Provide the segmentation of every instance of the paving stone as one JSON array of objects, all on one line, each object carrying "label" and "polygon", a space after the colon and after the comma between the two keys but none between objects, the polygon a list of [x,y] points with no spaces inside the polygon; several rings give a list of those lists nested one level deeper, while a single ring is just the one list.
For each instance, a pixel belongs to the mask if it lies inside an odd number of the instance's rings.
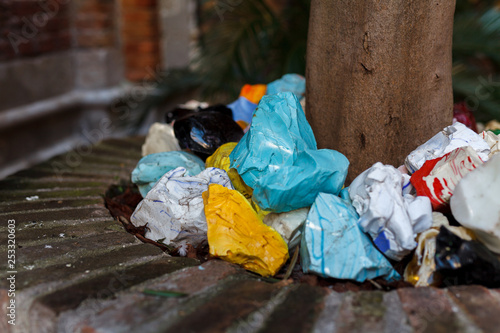
[{"label": "paving stone", "polygon": [[[16,229],[16,243],[24,247],[40,244],[49,245],[65,240],[59,235],[64,234],[66,238],[74,238],[94,235],[112,232],[113,231],[123,231],[123,226],[119,223],[110,219],[106,219],[103,221],[92,221],[90,220],[85,223],[78,223],[75,228],[66,223],[59,225],[55,225],[40,223],[27,223],[19,225]],[[3,232],[0,232],[0,244],[7,244],[7,233]]]},{"label": "paving stone", "polygon": [[59,220],[74,220],[106,217],[110,218],[110,214],[108,210],[102,206],[103,207],[91,207],[60,209],[42,210],[36,211],[5,213],[0,213],[0,227],[5,227],[8,219],[14,219],[18,223],[33,221],[42,222],[51,222]]},{"label": "paving stone", "polygon": [[[186,314],[194,311],[199,306],[209,302],[211,298],[224,288],[226,282],[234,281],[234,276],[248,279],[248,275],[239,267],[219,260],[211,260],[200,266],[190,267],[158,278],[150,282],[133,287],[130,293],[121,294],[115,299],[101,302],[89,301],[73,311],[69,311],[63,314],[59,323],[59,331],[64,332],[154,332],[163,331],[178,318],[179,314]],[[141,293],[144,288],[155,290],[168,290],[188,293],[189,297],[177,298],[168,298],[148,295]]]},{"label": "paving stone", "polygon": [[337,323],[339,316],[339,311],[342,303],[344,299],[347,294],[338,292],[332,291],[324,298],[322,306],[322,311],[318,317],[315,323],[312,331],[316,333],[329,332],[336,332],[337,327]]},{"label": "paving stone", "polygon": [[175,324],[165,330],[164,332],[218,332],[223,331],[229,327],[236,321],[247,316],[267,303],[282,286],[281,284],[272,284],[260,281],[252,280],[234,281],[224,289],[215,295],[209,302],[198,308],[192,313],[184,315],[180,314],[179,319]]},{"label": "paving stone", "polygon": [[479,328],[485,332],[493,332],[499,330],[500,326],[500,304],[497,298],[493,295],[491,291],[481,286],[458,286],[448,288],[449,292],[455,302],[461,309]]},{"label": "paving stone", "polygon": [[323,299],[327,293],[323,288],[315,287],[305,284],[299,284],[288,293],[285,299],[269,317],[266,321],[265,326],[260,332],[310,332],[316,319],[321,311]]},{"label": "paving stone", "polygon": [[6,200],[11,200],[17,202],[22,201],[26,201],[26,197],[29,197],[35,195],[42,199],[58,199],[60,200],[68,198],[77,197],[94,197],[103,195],[109,186],[105,185],[106,186],[92,187],[70,188],[61,186],[56,188],[50,189],[45,189],[45,188],[33,190],[2,191],[0,191],[0,201],[4,202],[4,205]]},{"label": "paving stone", "polygon": [[14,176],[1,181],[0,182],[0,194],[7,194],[12,191],[21,190],[30,190],[51,189],[66,188],[70,186],[75,189],[81,188],[100,187],[98,188],[109,186],[110,181],[92,181],[82,181],[81,179],[77,181],[73,181],[65,180],[64,182],[56,180],[55,176],[52,180],[43,182],[35,181],[30,181],[29,178],[21,177],[21,181],[18,176]]},{"label": "paving stone", "polygon": [[0,204],[0,208],[2,209],[2,213],[25,212],[25,211],[34,210],[64,209],[70,207],[76,208],[83,207],[93,206],[102,207],[104,201],[102,197],[95,197],[91,198],[78,198],[58,200],[39,200],[41,199],[30,201],[26,200],[19,202],[4,203]]},{"label": "paving stone", "polygon": [[35,324],[37,332],[44,331],[51,332],[55,332],[56,328],[58,315],[62,312],[77,308],[79,304],[88,299],[109,299],[115,296],[115,294],[147,280],[190,266],[200,264],[197,260],[185,258],[174,258],[165,256],[161,258],[130,267],[126,267],[112,272],[87,279],[83,281],[79,281],[64,288],[49,292],[45,295],[36,298],[29,311],[28,318]]},{"label": "paving stone", "polygon": [[401,300],[403,309],[407,313],[411,325],[415,332],[467,332],[466,328],[462,327],[454,311],[445,291],[434,288],[405,288],[398,290],[398,294]]}]

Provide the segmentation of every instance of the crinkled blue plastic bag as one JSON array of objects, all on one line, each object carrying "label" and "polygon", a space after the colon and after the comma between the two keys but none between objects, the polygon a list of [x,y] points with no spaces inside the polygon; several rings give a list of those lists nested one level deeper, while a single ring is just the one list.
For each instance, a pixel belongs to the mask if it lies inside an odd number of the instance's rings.
[{"label": "crinkled blue plastic bag", "polygon": [[378,251],[369,238],[357,225],[358,216],[354,208],[344,200],[332,194],[320,193],[312,206],[305,223],[300,250],[302,267],[304,272],[311,272],[326,277],[355,280],[361,282],[381,276],[390,281],[400,279],[400,275],[395,271],[387,259]]},{"label": "crinkled blue plastic bag", "polygon": [[135,168],[132,172],[131,177],[132,182],[138,185],[141,194],[144,198],[150,190],[163,175],[172,170],[178,167],[182,167],[186,169],[188,175],[196,175],[205,169],[205,163],[198,157],[189,153],[181,151],[172,151],[168,152],[164,152],[147,155],[140,160]]},{"label": "crinkled blue plastic bag", "polygon": [[248,186],[254,188],[253,199],[262,209],[277,212],[284,212],[311,206],[319,192],[331,193],[337,195],[341,189],[345,180],[349,163],[344,155],[336,151],[326,149],[318,150],[313,133],[297,98],[292,92],[264,96],[254,114],[250,128],[230,155],[231,163],[231,168],[235,168]]},{"label": "crinkled blue plastic bag", "polygon": [[237,100],[226,106],[231,109],[233,113],[233,117],[234,121],[244,120],[249,125],[252,121],[252,115],[257,106],[258,105],[251,102],[241,95]]},{"label": "crinkled blue plastic bag", "polygon": [[279,79],[272,82],[268,84],[266,94],[269,95],[276,94],[282,92],[291,92],[295,94],[301,100],[305,94],[306,85],[306,81],[304,77],[300,75],[296,74],[285,74]]}]

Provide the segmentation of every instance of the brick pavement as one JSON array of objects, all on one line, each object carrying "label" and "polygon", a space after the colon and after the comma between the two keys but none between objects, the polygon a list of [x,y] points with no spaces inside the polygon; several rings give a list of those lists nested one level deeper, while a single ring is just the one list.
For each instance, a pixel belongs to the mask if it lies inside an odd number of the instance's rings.
[{"label": "brick pavement", "polygon": [[[419,289],[407,288],[389,292],[369,291],[338,293],[330,289],[285,281],[271,283],[232,264],[214,259],[203,264],[194,259],[170,257],[154,246],[142,243],[124,231],[104,207],[103,196],[109,186],[127,178],[140,157],[141,138],[107,140],[85,151],[68,153],[0,181],[0,239],[2,258],[0,265],[0,332],[221,332],[482,332],[500,332],[500,291],[476,286],[463,286],[446,289],[424,288]],[[16,326],[8,325],[6,321],[9,285],[6,262],[7,224],[9,219],[16,219]],[[169,298],[144,294],[145,289],[185,292],[185,297]],[[37,195],[37,200],[26,200]]]}]

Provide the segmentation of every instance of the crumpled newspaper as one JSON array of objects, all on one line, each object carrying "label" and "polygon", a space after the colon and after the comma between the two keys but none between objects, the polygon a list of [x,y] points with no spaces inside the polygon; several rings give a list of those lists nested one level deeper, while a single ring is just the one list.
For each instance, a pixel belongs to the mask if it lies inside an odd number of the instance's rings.
[{"label": "crumpled newspaper", "polygon": [[234,149],[230,155],[231,162],[230,167],[236,169],[246,184],[253,189],[253,199],[262,209],[277,212],[284,212],[311,206],[319,192],[338,194],[345,180],[349,163],[346,157],[337,151],[325,149],[318,150],[313,133],[297,98],[294,94],[288,92],[264,96],[254,114],[253,120],[249,130]]},{"label": "crumpled newspaper", "polygon": [[495,253],[500,254],[500,196],[498,192],[500,188],[500,154],[496,154],[490,160],[469,173],[459,182],[450,201],[451,211],[456,220],[463,226],[472,230],[480,241],[489,249]]},{"label": "crumpled newspaper", "polygon": [[358,216],[354,208],[346,201],[332,194],[320,193],[317,197],[309,212],[304,228],[300,251],[302,268],[304,272],[312,272],[322,276],[340,279],[351,279],[361,282],[381,276],[388,280],[396,280],[400,278],[399,274],[395,271],[389,262],[376,248],[365,233],[357,225]]},{"label": "crumpled newspaper", "polygon": [[181,151],[170,151],[168,152],[156,153],[145,156],[139,161],[136,167],[132,172],[131,177],[132,182],[137,185],[142,196],[145,197],[156,183],[165,173],[178,167],[184,167],[190,175],[196,175],[205,169],[205,163],[198,157],[189,153]]},{"label": "crumpled newspaper", "polygon": [[471,146],[477,153],[483,162],[487,161],[490,151],[490,147],[482,138],[482,137],[461,123],[458,122],[445,128],[425,143],[417,148],[406,157],[405,164],[409,172],[413,173],[422,167],[426,161],[438,158],[460,147]]},{"label": "crumpled newspaper", "polygon": [[139,204],[131,217],[131,221],[134,226],[147,226],[146,238],[169,245],[178,246],[189,244],[195,246],[206,240],[207,224],[204,213],[204,207],[202,193],[208,189],[209,184],[219,184],[232,190],[233,188],[226,172],[216,168],[208,168],[195,176],[189,176],[185,168],[180,167],[166,173]]},{"label": "crumpled newspaper", "polygon": [[380,251],[393,260],[400,260],[418,245],[415,240],[417,234],[429,228],[432,222],[432,212],[429,198],[420,196],[416,198],[410,194],[403,194],[403,190],[408,177],[392,166],[377,162],[370,168],[366,170],[355,179],[349,187],[349,193],[353,205],[360,216],[358,223],[363,231],[370,235]]}]

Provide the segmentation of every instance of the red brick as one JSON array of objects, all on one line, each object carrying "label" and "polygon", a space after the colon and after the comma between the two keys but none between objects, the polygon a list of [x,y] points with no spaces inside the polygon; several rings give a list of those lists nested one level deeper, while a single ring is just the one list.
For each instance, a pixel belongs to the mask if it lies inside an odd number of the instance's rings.
[{"label": "red brick", "polygon": [[158,53],[159,51],[159,43],[155,41],[142,41],[140,42],[126,42],[124,48],[126,54],[143,53]]},{"label": "red brick", "polygon": [[494,296],[493,296],[491,291],[481,286],[458,286],[449,288],[449,291],[453,298],[459,306],[476,325],[485,332],[495,332],[500,326],[500,317],[497,315],[500,314],[500,304]]},{"label": "red brick", "polygon": [[434,288],[406,288],[397,290],[399,296],[402,303],[403,309],[407,314],[411,325],[416,332],[461,332],[460,325],[449,301],[445,291]]},{"label": "red brick", "polygon": [[143,38],[154,38],[156,39],[159,35],[158,26],[155,24],[138,24],[133,24],[135,25],[130,24],[123,27],[122,32],[123,38],[126,40],[136,39],[140,40]]},{"label": "red brick", "polygon": [[94,15],[85,15],[81,14],[77,16],[76,23],[76,29],[95,29],[112,28],[114,25],[113,17],[103,13],[99,13]]},{"label": "red brick", "polygon": [[115,44],[115,37],[112,32],[108,31],[108,32],[103,31],[101,32],[89,32],[80,32],[77,38],[77,44],[81,47],[96,47],[111,46]]},{"label": "red brick", "polygon": [[121,0],[122,6],[122,8],[126,8],[127,9],[131,7],[156,7],[157,5],[157,0]]},{"label": "red brick", "polygon": [[151,22],[149,23],[154,24],[156,23],[153,23],[158,21],[158,13],[157,11],[149,10],[138,10],[130,11],[124,10],[122,13],[122,18],[125,25],[132,24],[133,24],[137,22]]}]

